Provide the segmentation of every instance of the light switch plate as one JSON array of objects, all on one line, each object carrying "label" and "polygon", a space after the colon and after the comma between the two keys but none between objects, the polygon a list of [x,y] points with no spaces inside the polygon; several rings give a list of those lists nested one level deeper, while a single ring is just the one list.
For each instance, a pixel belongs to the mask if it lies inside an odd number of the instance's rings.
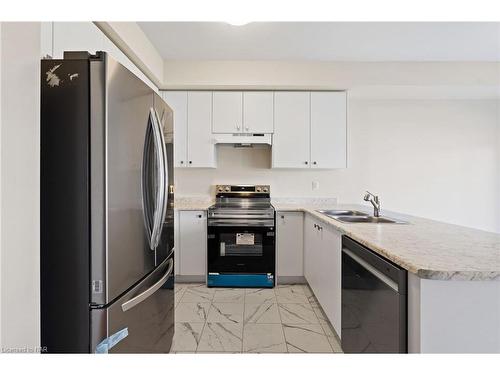
[{"label": "light switch plate", "polygon": [[316,190],[319,189],[319,182],[317,181],[313,181],[312,184],[312,190]]}]

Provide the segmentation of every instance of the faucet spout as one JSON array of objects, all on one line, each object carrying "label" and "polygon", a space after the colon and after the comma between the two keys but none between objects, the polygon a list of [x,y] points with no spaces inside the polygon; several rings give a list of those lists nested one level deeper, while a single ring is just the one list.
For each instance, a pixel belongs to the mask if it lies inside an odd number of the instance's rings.
[{"label": "faucet spout", "polygon": [[371,203],[374,208],[374,217],[379,217],[380,215],[380,202],[379,197],[373,194],[368,191],[366,191],[366,193],[364,196],[364,201],[367,201]]}]

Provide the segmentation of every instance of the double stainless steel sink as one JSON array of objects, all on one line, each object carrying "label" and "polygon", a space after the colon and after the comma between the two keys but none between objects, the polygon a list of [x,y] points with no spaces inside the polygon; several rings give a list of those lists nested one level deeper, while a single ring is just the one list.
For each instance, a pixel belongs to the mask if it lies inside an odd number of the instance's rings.
[{"label": "double stainless steel sink", "polygon": [[381,223],[402,224],[406,224],[407,222],[390,218],[384,217],[377,217],[369,215],[365,212],[354,210],[318,210],[316,211],[338,221],[346,223]]}]

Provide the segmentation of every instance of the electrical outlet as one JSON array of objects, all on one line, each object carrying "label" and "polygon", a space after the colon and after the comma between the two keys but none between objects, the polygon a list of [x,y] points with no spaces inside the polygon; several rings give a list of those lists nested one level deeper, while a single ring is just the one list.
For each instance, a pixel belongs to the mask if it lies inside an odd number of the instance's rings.
[{"label": "electrical outlet", "polygon": [[316,190],[319,189],[319,182],[317,181],[313,181],[312,184],[312,190]]}]

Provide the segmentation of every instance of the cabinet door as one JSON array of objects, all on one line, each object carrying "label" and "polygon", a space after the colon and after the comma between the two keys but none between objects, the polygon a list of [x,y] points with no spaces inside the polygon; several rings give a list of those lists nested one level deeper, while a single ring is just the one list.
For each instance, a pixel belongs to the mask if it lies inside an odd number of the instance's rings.
[{"label": "cabinet door", "polygon": [[54,54],[53,58],[58,59],[63,58],[63,51],[87,51],[93,54],[97,51],[103,50],[104,34],[91,22],[53,22],[53,50]]},{"label": "cabinet door", "polygon": [[213,92],[213,133],[239,133],[243,131],[242,126],[242,104],[243,106],[242,92],[235,92],[231,91],[223,92],[224,91],[218,92]]},{"label": "cabinet door", "polygon": [[178,249],[180,261],[179,269],[180,275],[191,276],[196,276],[205,275],[206,266],[207,222],[205,211],[179,211],[179,236],[180,248]]},{"label": "cabinet door", "polygon": [[317,268],[318,266],[318,253],[317,249],[318,243],[318,233],[317,224],[314,220],[311,215],[305,215],[304,224],[304,275],[309,285],[316,295],[318,272]]},{"label": "cabinet door", "polygon": [[274,96],[273,92],[250,92],[243,92],[243,133],[273,133],[274,129],[273,111],[274,103],[273,105]]},{"label": "cabinet door", "polygon": [[272,149],[272,167],[277,168],[309,168],[310,152],[310,92],[275,92],[274,111],[274,129]]},{"label": "cabinet door", "polygon": [[188,165],[187,160],[187,107],[188,102],[187,95],[188,95],[186,91],[163,91],[162,94],[164,99],[173,110],[174,132],[174,167],[185,167]]},{"label": "cabinet door", "polygon": [[318,278],[319,278],[316,297],[336,332],[340,338],[341,328],[341,236],[340,232],[327,225],[321,225],[321,230],[319,231],[320,243],[318,247],[319,258],[322,260],[318,265]]},{"label": "cabinet door", "polygon": [[277,273],[278,279],[283,276],[304,276],[303,263],[303,233],[304,221],[302,212],[277,212],[276,232],[277,238]]},{"label": "cabinet door", "polygon": [[212,132],[211,127],[212,121],[212,92],[193,91],[188,93],[187,138],[187,162],[189,167],[209,167],[216,168],[215,145],[212,138]]},{"label": "cabinet door", "polygon": [[311,92],[311,168],[346,168],[346,147],[347,143],[346,134],[346,92]]}]

